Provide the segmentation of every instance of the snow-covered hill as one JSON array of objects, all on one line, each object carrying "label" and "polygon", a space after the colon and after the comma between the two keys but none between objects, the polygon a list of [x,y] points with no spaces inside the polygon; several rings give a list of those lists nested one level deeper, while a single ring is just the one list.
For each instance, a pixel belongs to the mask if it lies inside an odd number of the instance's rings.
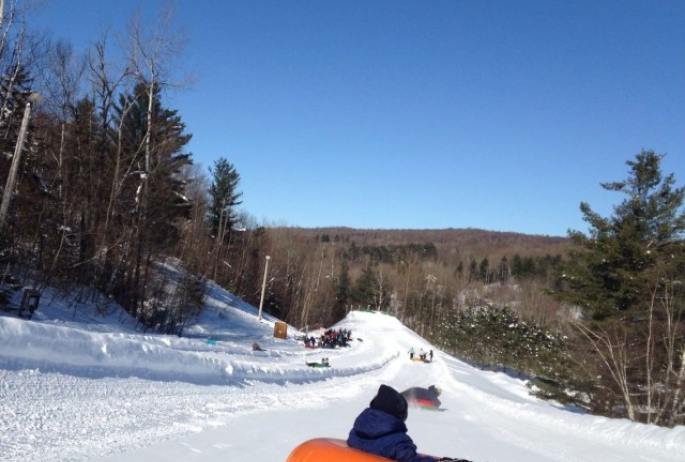
[{"label": "snow-covered hill", "polygon": [[[580,414],[531,397],[524,382],[502,374],[477,370],[436,349],[392,317],[379,313],[353,312],[334,328],[351,329],[354,339],[348,348],[308,350],[292,338],[296,330],[290,325],[288,340],[273,338],[274,318],[267,316],[258,323],[257,310],[210,283],[206,310],[196,324],[186,329],[184,338],[139,332],[117,309],[105,316],[94,317],[92,307],[65,302],[45,295],[32,322],[0,314],[0,460],[8,462],[93,461],[219,461],[282,462],[297,444],[310,438],[322,436],[346,438],[355,416],[366,407],[382,382],[399,389],[437,384],[443,388],[442,412],[410,410],[408,430],[421,452],[493,462],[618,461],[682,462],[685,458],[685,427],[668,429]],[[432,365],[408,361],[407,349],[433,348],[437,355]],[[304,363],[330,357],[331,368],[310,368]],[[266,351],[252,351],[254,340]]]}]

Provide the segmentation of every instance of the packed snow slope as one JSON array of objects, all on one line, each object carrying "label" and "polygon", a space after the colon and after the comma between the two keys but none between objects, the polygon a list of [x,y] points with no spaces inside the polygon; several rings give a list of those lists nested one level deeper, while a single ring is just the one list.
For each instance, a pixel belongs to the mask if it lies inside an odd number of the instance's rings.
[{"label": "packed snow slope", "polygon": [[[96,461],[219,461],[282,462],[297,444],[313,437],[346,437],[357,414],[365,408],[382,382],[398,389],[435,384],[443,388],[441,412],[410,409],[408,430],[421,452],[485,462],[620,462],[685,462],[685,427],[669,429],[585,415],[531,397],[524,381],[501,374],[476,369],[434,348],[391,316],[370,312],[352,312],[333,328],[351,329],[353,339],[347,348],[311,350],[292,338],[297,331],[290,325],[287,340],[273,338],[274,319],[268,316],[258,323],[256,309],[211,284],[206,297],[206,311],[180,337],[141,332],[117,306],[95,311],[94,306],[61,299],[46,291],[33,320],[27,321],[5,313],[0,316],[0,460],[5,462]],[[429,365],[408,360],[409,347],[435,350],[435,361]],[[329,357],[331,368],[310,368],[304,363]],[[252,351],[254,340],[266,351]]]}]

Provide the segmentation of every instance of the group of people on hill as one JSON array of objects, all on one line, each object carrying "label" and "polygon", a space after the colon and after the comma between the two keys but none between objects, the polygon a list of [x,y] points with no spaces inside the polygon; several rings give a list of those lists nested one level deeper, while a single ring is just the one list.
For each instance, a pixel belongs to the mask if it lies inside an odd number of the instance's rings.
[{"label": "group of people on hill", "polygon": [[327,348],[344,347],[348,346],[347,342],[351,339],[351,330],[341,328],[337,330],[331,329],[326,331],[317,339],[313,336],[305,337],[304,344],[306,348]]},{"label": "group of people on hill", "polygon": [[[431,348],[427,353],[423,348],[419,348],[418,356],[422,361],[427,362],[432,362],[433,360],[433,351]],[[415,352],[414,348],[412,346],[409,351],[408,350],[410,360],[414,360]]]}]

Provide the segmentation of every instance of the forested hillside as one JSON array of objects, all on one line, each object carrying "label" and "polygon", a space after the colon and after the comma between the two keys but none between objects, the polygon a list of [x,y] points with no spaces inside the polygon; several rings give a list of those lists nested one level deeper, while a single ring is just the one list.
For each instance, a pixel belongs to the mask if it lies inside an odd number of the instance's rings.
[{"label": "forested hillside", "polygon": [[[390,310],[405,317],[408,322],[422,318],[440,307],[451,304],[466,288],[477,289],[473,293],[480,293],[483,287],[499,284],[504,287],[516,279],[519,289],[528,283],[545,283],[553,278],[553,267],[560,262],[569,242],[566,238],[527,235],[471,229],[425,230],[362,230],[346,228],[318,228],[314,229],[273,227],[264,230],[265,250],[270,257],[269,277],[265,298],[265,308],[288,319],[296,325],[325,324],[340,319],[351,307]],[[440,299],[426,295],[439,290]],[[231,273],[231,269],[225,267],[217,274]]]}]

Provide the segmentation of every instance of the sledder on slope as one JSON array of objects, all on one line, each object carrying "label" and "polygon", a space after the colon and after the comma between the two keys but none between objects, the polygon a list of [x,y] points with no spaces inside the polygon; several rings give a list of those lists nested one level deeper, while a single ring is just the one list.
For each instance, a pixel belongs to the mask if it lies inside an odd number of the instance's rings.
[{"label": "sledder on slope", "polygon": [[436,410],[440,407],[441,402],[438,398],[442,391],[439,387],[432,385],[427,388],[417,387],[412,387],[400,393],[407,401],[410,406],[419,407],[425,409]]},{"label": "sledder on slope", "polygon": [[407,400],[392,387],[381,385],[377,394],[366,409],[356,419],[347,441],[333,438],[318,438],[302,443],[291,452],[286,462],[381,462],[385,461],[416,462],[470,462],[464,459],[432,456],[418,453],[417,448],[407,433],[406,421],[408,412]]},{"label": "sledder on slope", "polygon": [[310,367],[318,367],[316,368],[325,367],[330,367],[329,359],[325,357],[321,359],[321,362],[306,362],[306,365]]}]

